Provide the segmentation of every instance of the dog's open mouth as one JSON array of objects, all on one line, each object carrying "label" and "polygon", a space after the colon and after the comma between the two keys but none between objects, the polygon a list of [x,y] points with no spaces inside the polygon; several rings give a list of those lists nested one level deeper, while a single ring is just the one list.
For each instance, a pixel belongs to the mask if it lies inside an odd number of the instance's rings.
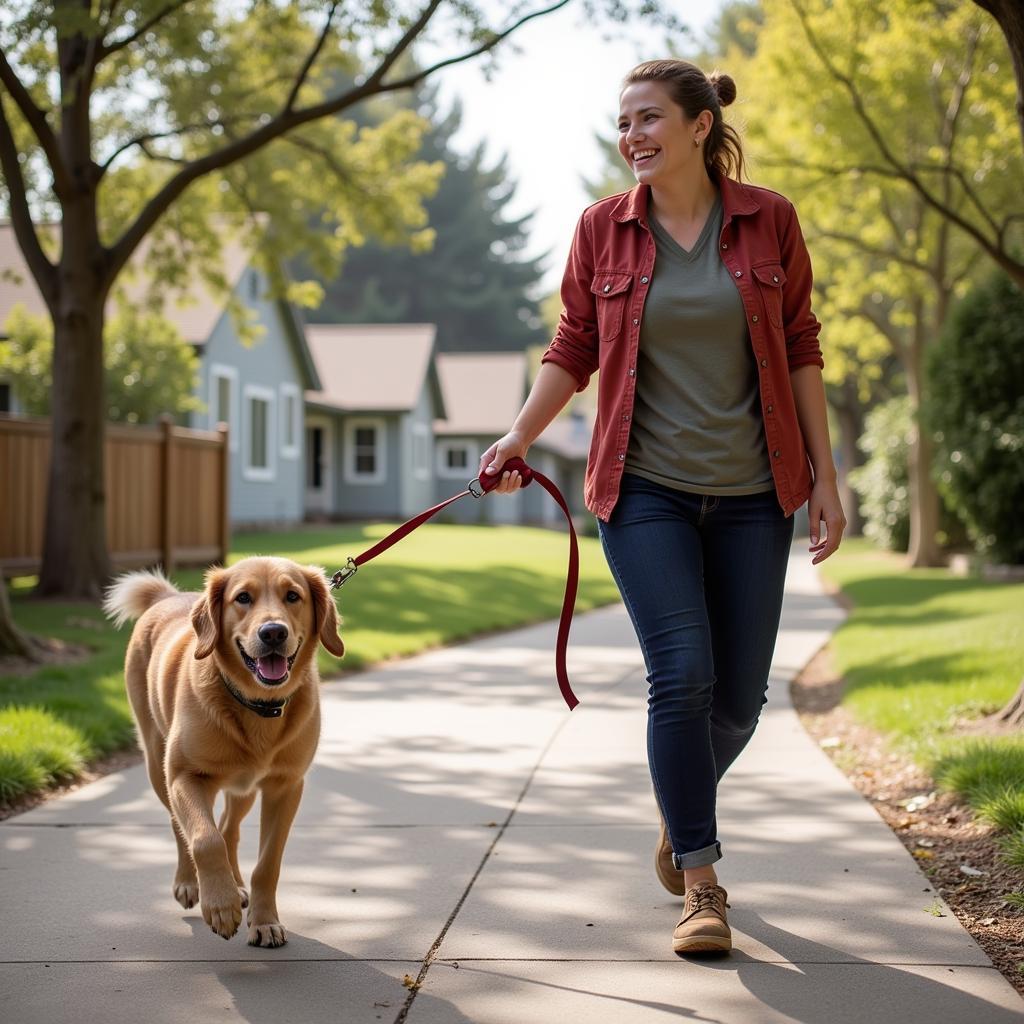
[{"label": "dog's open mouth", "polygon": [[246,666],[259,682],[269,686],[281,685],[287,678],[295,659],[297,652],[289,657],[279,653],[273,653],[254,658],[250,657],[240,642],[236,640],[239,651]]}]

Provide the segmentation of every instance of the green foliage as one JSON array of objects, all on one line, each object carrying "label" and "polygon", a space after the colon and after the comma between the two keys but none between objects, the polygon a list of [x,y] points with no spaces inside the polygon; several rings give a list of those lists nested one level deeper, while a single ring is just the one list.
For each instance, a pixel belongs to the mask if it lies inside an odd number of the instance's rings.
[{"label": "green foliage", "polygon": [[324,280],[325,302],[309,314],[309,320],[323,322],[429,322],[438,324],[438,347],[440,351],[520,350],[547,340],[540,326],[537,303],[529,294],[542,274],[539,258],[524,258],[529,218],[508,219],[503,212],[516,191],[502,159],[490,168],[484,166],[483,143],[467,156],[460,156],[451,145],[462,119],[459,105],[440,117],[433,90],[425,90],[375,107],[372,115],[394,119],[409,105],[427,117],[432,125],[423,137],[420,157],[447,168],[437,193],[424,204],[434,236],[428,252],[422,246],[408,247],[382,237],[346,253],[339,275]]},{"label": "green foliage", "polygon": [[941,491],[963,519],[977,548],[1006,563],[1024,563],[1024,532],[1020,524],[1020,511],[1024,504],[1024,291],[1000,270],[975,287],[953,309],[927,364],[930,387],[927,417],[936,439],[935,467]]},{"label": "green foliage", "polygon": [[[131,423],[153,423],[162,413],[177,416],[202,407],[194,394],[199,362],[192,348],[184,343],[175,328],[158,314],[126,305],[107,324],[105,336],[106,395],[109,421]],[[25,412],[40,416],[49,414],[52,385],[52,325],[48,318],[32,315],[20,304],[13,309],[4,327],[7,338],[0,342],[0,375],[11,382]]]},{"label": "green foliage", "polygon": [[849,472],[849,482],[859,496],[865,535],[887,549],[904,552],[908,550],[910,514],[908,459],[913,433],[909,398],[898,397],[878,405],[866,415],[864,433],[858,440],[858,446],[866,457],[865,464]]}]

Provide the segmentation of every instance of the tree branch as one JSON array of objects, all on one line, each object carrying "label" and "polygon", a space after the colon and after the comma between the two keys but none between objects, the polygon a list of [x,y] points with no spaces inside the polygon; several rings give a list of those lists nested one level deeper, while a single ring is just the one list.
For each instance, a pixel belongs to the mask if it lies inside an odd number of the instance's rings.
[{"label": "tree branch", "polygon": [[929,272],[931,268],[926,264],[892,251],[875,247],[864,243],[857,235],[848,235],[840,232],[825,230],[816,230],[815,238],[825,238],[846,243],[864,253],[881,259],[894,261],[920,271]]},{"label": "tree branch", "polygon": [[885,138],[869,115],[854,82],[835,66],[809,25],[806,14],[798,0],[789,0],[799,19],[807,38],[823,65],[836,81],[840,82],[848,93],[857,116],[861,120],[885,161],[893,168],[896,177],[901,178],[919,195],[926,204],[970,237],[1002,267],[1019,281],[1024,274],[1024,265],[1012,259],[1007,252],[986,238],[982,232],[953,209],[933,196],[908,166],[901,164],[886,143]]},{"label": "tree branch", "polygon": [[324,26],[314,46],[308,55],[292,87],[283,109],[283,113],[288,113],[292,108],[300,90],[312,66],[322,49],[328,36],[333,18],[338,5],[338,0],[331,3]]},{"label": "tree branch", "polygon": [[145,133],[127,140],[114,151],[100,167],[100,175],[105,175],[117,157],[134,146],[144,148],[147,143],[159,140],[197,132],[208,131],[211,127],[219,126],[225,129],[234,124],[255,119],[259,115],[247,115],[181,126],[162,132]]},{"label": "tree branch", "polygon": [[50,165],[54,178],[54,186],[58,196],[66,191],[69,184],[67,169],[61,156],[56,137],[45,116],[44,112],[36,105],[28,91],[8,62],[5,54],[0,49],[0,81],[6,88],[22,115],[30,126]]},{"label": "tree branch", "polygon": [[[129,46],[143,36],[152,28],[168,16],[186,5],[190,0],[175,0],[158,11],[146,21],[135,31],[123,39],[110,43],[104,42],[100,45],[96,61],[98,63],[106,57]],[[112,3],[110,17],[113,17],[114,7]]]},{"label": "tree branch", "polygon": [[339,112],[369,96],[410,87],[440,68],[464,61],[489,50],[519,27],[532,19],[552,12],[564,6],[570,0],[563,0],[547,8],[528,14],[481,46],[459,56],[440,62],[423,72],[399,82],[383,84],[380,80],[429,20],[442,0],[433,0],[364,84],[314,106],[282,112],[247,135],[195,160],[167,181],[149,201],[111,249],[107,269],[108,280],[112,280],[124,265],[141,241],[167,208],[192,182],[213,171],[222,169],[242,159],[295,128]]},{"label": "tree branch", "polygon": [[48,306],[53,310],[56,294],[56,269],[50,262],[42,248],[33,223],[24,180],[18,158],[18,153],[11,127],[7,117],[2,98],[0,96],[0,163],[7,186],[11,219],[16,239],[34,279]]}]

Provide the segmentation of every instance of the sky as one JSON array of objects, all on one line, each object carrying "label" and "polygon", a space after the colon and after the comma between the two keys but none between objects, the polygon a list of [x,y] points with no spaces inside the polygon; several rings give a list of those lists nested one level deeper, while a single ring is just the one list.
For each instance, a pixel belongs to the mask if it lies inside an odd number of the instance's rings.
[{"label": "sky", "polygon": [[[549,252],[541,291],[545,294],[558,288],[577,218],[591,200],[583,188],[582,177],[596,178],[604,164],[593,134],[615,138],[619,85],[626,72],[639,61],[667,55],[663,30],[637,25],[596,28],[586,22],[578,0],[558,12],[536,19],[515,32],[505,43],[517,40],[521,52],[505,51],[489,81],[484,77],[480,62],[475,60],[441,70],[433,80],[439,84],[443,110],[457,96],[463,104],[463,126],[453,141],[464,152],[485,140],[489,167],[505,152],[508,156],[508,171],[518,185],[515,196],[506,209],[511,217],[533,211],[528,256]],[[681,55],[686,56],[688,43],[699,39],[720,8],[722,0],[665,0],[665,4],[694,32],[675,41]]]}]

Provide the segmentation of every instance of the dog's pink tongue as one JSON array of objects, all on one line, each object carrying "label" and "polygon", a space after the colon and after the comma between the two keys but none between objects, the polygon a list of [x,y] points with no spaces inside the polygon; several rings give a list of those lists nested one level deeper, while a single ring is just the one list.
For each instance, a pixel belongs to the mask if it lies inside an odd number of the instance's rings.
[{"label": "dog's pink tongue", "polygon": [[276,680],[285,676],[287,672],[287,659],[279,653],[257,658],[257,666],[260,673],[265,679]]}]

